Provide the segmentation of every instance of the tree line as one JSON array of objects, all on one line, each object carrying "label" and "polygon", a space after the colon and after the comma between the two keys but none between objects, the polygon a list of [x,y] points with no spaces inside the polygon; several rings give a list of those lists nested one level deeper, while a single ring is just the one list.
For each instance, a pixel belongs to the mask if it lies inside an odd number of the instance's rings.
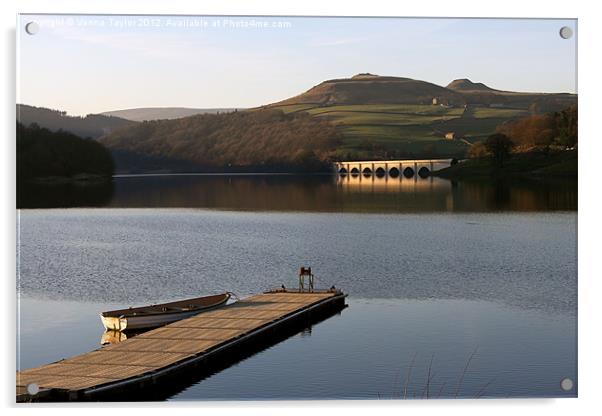
[{"label": "tree line", "polygon": [[280,110],[272,109],[253,110],[219,114],[203,114],[172,120],[146,121],[117,131],[99,140],[116,155],[117,166],[131,171],[165,167],[175,170],[229,171],[309,171],[330,170],[330,162],[340,138],[335,126],[325,120],[314,118],[303,112],[286,114]]},{"label": "tree line", "polygon": [[577,136],[578,130],[577,126],[578,116],[577,106],[575,105],[558,112],[554,112],[540,115],[534,115],[505,123],[498,127],[497,132],[508,136],[516,147],[522,149],[527,150],[534,147],[550,146],[567,147],[574,147],[577,143]]},{"label": "tree line", "polygon": [[86,174],[104,176],[112,176],[114,169],[113,160],[109,150],[95,140],[83,139],[69,132],[61,130],[53,132],[34,123],[29,126],[17,122],[16,129],[17,182],[46,177],[72,177],[79,174]]},{"label": "tree line", "polygon": [[541,115],[533,115],[509,122],[504,123],[496,128],[496,133],[488,137],[485,141],[476,143],[468,150],[468,158],[482,158],[492,156],[498,166],[502,166],[504,161],[509,157],[511,151],[519,152],[561,150],[576,147],[578,139],[578,113],[577,106],[575,105],[558,112],[554,112]]}]

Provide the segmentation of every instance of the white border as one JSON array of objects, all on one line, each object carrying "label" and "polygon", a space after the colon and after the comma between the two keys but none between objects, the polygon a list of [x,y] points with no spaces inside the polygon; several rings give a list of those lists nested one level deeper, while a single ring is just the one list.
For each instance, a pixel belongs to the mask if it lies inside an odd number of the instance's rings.
[{"label": "white border", "polygon": [[538,17],[579,18],[579,26],[579,175],[579,399],[534,400],[530,399],[506,400],[403,402],[343,401],[313,402],[161,403],[134,405],[62,405],[39,406],[36,410],[74,414],[80,414],[83,407],[92,407],[85,412],[96,414],[118,411],[115,407],[132,412],[134,407],[144,407],[145,414],[162,414],[167,411],[197,415],[201,406],[207,411],[246,414],[306,414],[310,412],[333,412],[336,408],[347,415],[362,414],[371,409],[387,415],[419,410],[428,414],[463,415],[475,414],[502,415],[525,411],[549,415],[588,414],[600,407],[600,329],[597,319],[600,314],[600,268],[596,260],[600,225],[600,186],[596,180],[598,156],[602,154],[602,137],[599,120],[602,96],[600,89],[602,69],[600,63],[600,29],[602,16],[596,11],[595,2],[541,1],[507,0],[500,2],[449,0],[392,3],[376,0],[358,2],[313,0],[290,2],[271,0],[230,0],[195,2],[183,0],[144,1],[136,0],[52,0],[6,0],[1,2],[4,56],[2,68],[4,93],[2,103],[2,154],[3,205],[2,226],[3,246],[1,263],[4,267],[3,282],[4,341],[2,347],[3,368],[2,383],[3,404],[12,412],[34,411],[30,406],[14,407],[15,331],[15,230],[16,224],[14,183],[15,64],[15,24],[17,12],[41,13],[185,14],[383,16],[470,17]]}]

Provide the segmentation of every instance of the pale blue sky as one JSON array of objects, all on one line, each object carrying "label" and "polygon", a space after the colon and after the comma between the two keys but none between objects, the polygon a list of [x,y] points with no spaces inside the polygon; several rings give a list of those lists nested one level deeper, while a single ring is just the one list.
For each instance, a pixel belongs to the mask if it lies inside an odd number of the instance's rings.
[{"label": "pale blue sky", "polygon": [[[300,93],[327,79],[348,77],[363,72],[420,79],[444,86],[455,78],[467,78],[503,90],[543,92],[576,92],[576,36],[566,41],[558,35],[560,27],[569,25],[576,33],[576,20],[348,18],[230,17],[42,16],[22,15],[18,30],[19,77],[18,102],[64,110],[71,114],[78,115],[135,107],[179,106],[204,108],[251,107],[278,101]],[[39,32],[31,37],[24,32],[25,24],[35,20],[40,26]]]}]

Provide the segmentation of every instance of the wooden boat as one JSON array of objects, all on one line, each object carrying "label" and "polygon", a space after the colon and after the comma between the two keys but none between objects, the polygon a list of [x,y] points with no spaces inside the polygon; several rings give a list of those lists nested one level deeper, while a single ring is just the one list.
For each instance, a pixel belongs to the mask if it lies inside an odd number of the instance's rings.
[{"label": "wooden boat", "polygon": [[148,329],[164,325],[193,316],[204,311],[222,306],[230,299],[231,293],[227,292],[222,294],[189,299],[161,304],[108,311],[100,313],[100,317],[105,329],[118,331]]}]

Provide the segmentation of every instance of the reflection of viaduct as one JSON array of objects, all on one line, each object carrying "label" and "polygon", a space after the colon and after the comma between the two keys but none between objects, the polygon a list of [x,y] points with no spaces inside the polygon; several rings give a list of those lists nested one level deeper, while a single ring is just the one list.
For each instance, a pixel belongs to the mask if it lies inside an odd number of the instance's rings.
[{"label": "reflection of viaduct", "polygon": [[391,160],[369,161],[340,161],[334,163],[335,171],[340,175],[345,175],[357,176],[362,175],[367,177],[374,175],[378,177],[383,177],[387,175],[394,178],[398,177],[401,175],[410,178],[417,174],[421,177],[427,177],[432,171],[441,169],[450,166],[452,159],[426,159],[422,160]]}]

